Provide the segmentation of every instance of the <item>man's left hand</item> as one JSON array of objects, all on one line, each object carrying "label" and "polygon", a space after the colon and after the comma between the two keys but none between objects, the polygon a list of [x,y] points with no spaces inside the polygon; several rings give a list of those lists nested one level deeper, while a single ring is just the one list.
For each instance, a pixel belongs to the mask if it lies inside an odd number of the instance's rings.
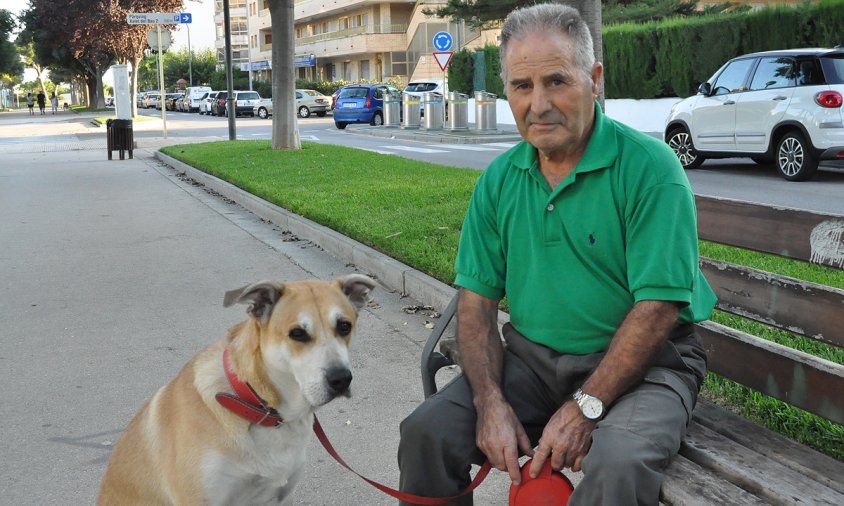
[{"label": "man's left hand", "polygon": [[591,433],[597,423],[588,419],[584,416],[575,401],[571,400],[563,405],[551,418],[544,429],[538,445],[535,450],[530,470],[530,476],[534,478],[538,476],[546,460],[550,457],[552,468],[558,470],[569,467],[576,472],[581,471],[581,464],[591,444]]}]

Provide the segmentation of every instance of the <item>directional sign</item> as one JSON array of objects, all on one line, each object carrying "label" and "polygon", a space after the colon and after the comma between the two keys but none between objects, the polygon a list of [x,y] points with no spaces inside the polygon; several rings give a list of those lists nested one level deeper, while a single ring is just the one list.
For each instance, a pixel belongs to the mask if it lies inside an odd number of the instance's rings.
[{"label": "directional sign", "polygon": [[140,24],[152,24],[156,25],[161,24],[169,24],[192,23],[192,15],[188,13],[127,13],[127,23],[131,25]]},{"label": "directional sign", "polygon": [[449,51],[443,52],[433,52],[433,55],[442,71],[445,72],[446,68],[448,65],[454,53]]},{"label": "directional sign", "polygon": [[453,44],[453,39],[450,33],[442,31],[435,34],[433,38],[433,45],[436,50],[440,52],[444,52],[449,50]]}]

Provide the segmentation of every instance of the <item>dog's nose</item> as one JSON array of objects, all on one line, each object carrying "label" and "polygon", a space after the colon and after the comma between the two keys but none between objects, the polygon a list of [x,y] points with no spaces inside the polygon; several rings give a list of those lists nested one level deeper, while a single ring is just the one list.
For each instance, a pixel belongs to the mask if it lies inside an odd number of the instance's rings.
[{"label": "dog's nose", "polygon": [[339,394],[344,392],[348,389],[352,379],[352,374],[350,370],[346,368],[336,367],[337,368],[332,368],[327,371],[326,378],[329,386],[334,392]]}]

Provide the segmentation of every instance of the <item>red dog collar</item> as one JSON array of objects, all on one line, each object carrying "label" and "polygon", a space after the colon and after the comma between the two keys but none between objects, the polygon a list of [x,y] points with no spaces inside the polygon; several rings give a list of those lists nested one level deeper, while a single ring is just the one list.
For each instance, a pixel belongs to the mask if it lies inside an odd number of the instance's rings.
[{"label": "red dog collar", "polygon": [[277,427],[283,424],[283,420],[279,413],[262,399],[247,382],[241,381],[231,369],[230,358],[230,349],[225,347],[223,357],[223,362],[225,373],[235,395],[223,392],[216,393],[215,398],[222,406],[250,422],[266,427]]}]

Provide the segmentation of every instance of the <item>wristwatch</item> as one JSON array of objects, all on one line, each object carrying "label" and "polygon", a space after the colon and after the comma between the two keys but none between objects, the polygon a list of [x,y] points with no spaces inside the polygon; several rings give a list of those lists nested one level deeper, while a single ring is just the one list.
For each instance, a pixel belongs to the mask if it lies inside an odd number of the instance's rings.
[{"label": "wristwatch", "polygon": [[573,395],[573,399],[575,400],[584,416],[588,419],[594,421],[600,420],[604,416],[605,412],[604,406],[601,400],[585,393],[579,388]]}]

